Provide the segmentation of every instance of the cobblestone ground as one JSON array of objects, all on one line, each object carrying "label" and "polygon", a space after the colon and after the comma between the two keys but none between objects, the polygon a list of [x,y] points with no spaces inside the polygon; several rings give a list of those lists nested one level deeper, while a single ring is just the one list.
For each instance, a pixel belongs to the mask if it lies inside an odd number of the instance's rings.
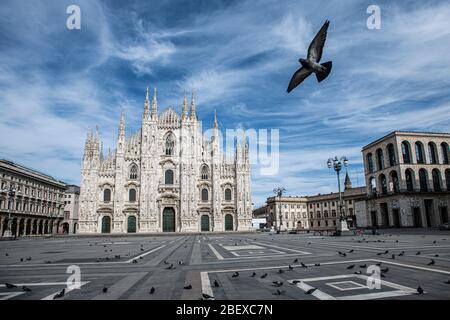
[{"label": "cobblestone ground", "polygon": [[[297,300],[338,299],[450,299],[450,261],[450,233],[446,231],[420,230],[388,230],[377,236],[370,235],[333,237],[308,234],[279,234],[261,233],[239,234],[235,233],[190,235],[178,234],[149,236],[26,238],[14,241],[0,241],[0,299],[53,299],[55,294],[65,288],[65,294],[61,299],[200,299],[203,292],[214,299],[293,299]],[[78,266],[81,272],[81,289],[66,289],[66,282],[72,274],[67,272],[69,266]],[[419,286],[424,290],[424,294],[416,294]],[[378,269],[381,274],[378,287],[377,280]],[[154,294],[149,293],[153,286]]]}]

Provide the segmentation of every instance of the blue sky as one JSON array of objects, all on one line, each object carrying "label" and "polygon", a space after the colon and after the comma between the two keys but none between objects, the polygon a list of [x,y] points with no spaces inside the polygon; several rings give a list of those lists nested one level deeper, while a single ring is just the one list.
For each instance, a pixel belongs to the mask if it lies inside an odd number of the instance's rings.
[{"label": "blue sky", "polygon": [[[42,1],[2,0],[0,6],[0,156],[35,168],[71,183],[79,183],[83,144],[87,129],[98,124],[106,148],[114,146],[120,112],[124,110],[129,131],[139,128],[146,86],[157,87],[160,109],[171,105],[180,111],[184,90],[196,89],[198,114],[205,128],[211,126],[215,108],[221,128],[280,128],[280,173],[276,176],[261,176],[256,169],[252,174],[254,203],[259,206],[277,185],[283,185],[289,195],[306,195],[336,191],[335,175],[326,167],[327,157],[345,155],[350,159],[349,172],[355,186],[364,184],[361,151],[362,146],[394,130],[450,131],[450,3],[446,1],[159,1]],[[320,86],[312,76],[289,95],[285,91],[292,74],[298,67],[298,58],[305,56],[309,43],[327,18],[331,21],[322,61],[333,60],[333,72]],[[371,3],[381,7],[381,30],[369,30],[366,26],[367,8]],[[81,30],[68,30],[66,9],[71,3],[81,7]]]}]

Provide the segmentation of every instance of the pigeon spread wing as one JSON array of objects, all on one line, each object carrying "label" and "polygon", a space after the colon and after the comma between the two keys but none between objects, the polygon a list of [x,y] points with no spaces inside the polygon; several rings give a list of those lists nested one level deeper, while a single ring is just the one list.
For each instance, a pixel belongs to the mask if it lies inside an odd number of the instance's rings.
[{"label": "pigeon spread wing", "polygon": [[307,55],[308,60],[312,60],[313,61],[318,62],[321,60],[322,54],[323,49],[327,35],[327,30],[329,25],[329,21],[327,20],[317,34],[311,43],[308,49],[308,57]]},{"label": "pigeon spread wing", "polygon": [[288,93],[294,89],[297,86],[312,73],[312,72],[302,67],[295,72],[290,81],[287,91]]}]

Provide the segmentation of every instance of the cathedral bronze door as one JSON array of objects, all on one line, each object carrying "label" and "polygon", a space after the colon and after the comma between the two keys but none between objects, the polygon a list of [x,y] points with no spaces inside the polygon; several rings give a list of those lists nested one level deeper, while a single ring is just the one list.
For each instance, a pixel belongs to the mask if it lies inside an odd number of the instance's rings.
[{"label": "cathedral bronze door", "polygon": [[201,231],[210,231],[210,220],[208,215],[202,215],[201,218]]},{"label": "cathedral bronze door", "polygon": [[175,232],[175,212],[173,208],[164,208],[163,213],[163,232]]},{"label": "cathedral bronze door", "polygon": [[127,226],[127,232],[130,233],[136,233],[136,217],[131,215],[128,217]]},{"label": "cathedral bronze door", "polygon": [[231,214],[227,214],[225,217],[225,231],[232,231],[233,229],[233,216]]},{"label": "cathedral bronze door", "polygon": [[102,219],[102,228],[101,233],[110,233],[111,229],[111,218],[108,216],[104,216]]}]

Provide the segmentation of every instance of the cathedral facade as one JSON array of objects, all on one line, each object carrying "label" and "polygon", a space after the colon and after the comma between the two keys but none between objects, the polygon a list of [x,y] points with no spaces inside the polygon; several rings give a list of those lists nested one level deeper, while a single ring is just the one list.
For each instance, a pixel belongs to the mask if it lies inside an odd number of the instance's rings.
[{"label": "cathedral facade", "polygon": [[79,217],[79,233],[92,234],[103,233],[188,232],[217,231],[250,231],[252,213],[249,150],[247,139],[237,140],[232,160],[224,154],[220,145],[216,115],[214,113],[214,126],[210,139],[203,134],[201,124],[196,115],[196,102],[193,94],[189,109],[185,95],[180,116],[171,106],[159,114],[157,99],[155,90],[151,104],[147,90],[142,118],[142,126],[138,132],[126,137],[124,114],[120,120],[116,149],[104,155],[101,141],[98,133],[89,132],[86,139],[82,164]]}]

